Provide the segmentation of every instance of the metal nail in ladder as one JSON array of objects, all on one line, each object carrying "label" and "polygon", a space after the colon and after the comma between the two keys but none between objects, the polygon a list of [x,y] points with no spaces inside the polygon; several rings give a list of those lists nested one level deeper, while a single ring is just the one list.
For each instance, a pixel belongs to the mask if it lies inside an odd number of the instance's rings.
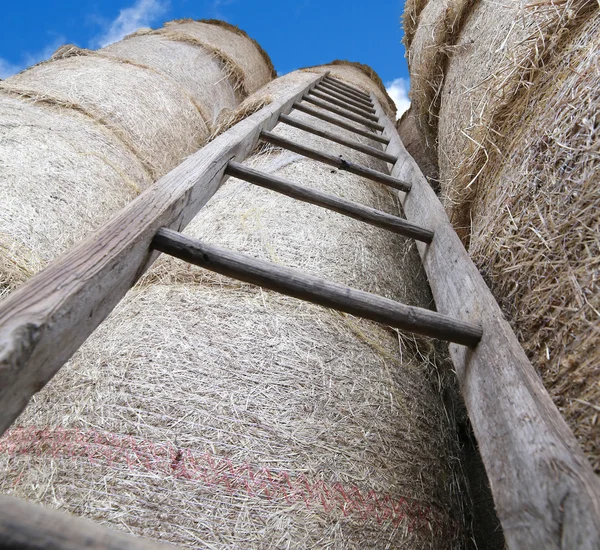
[{"label": "metal nail in ladder", "polygon": [[[499,308],[446,217],[445,211],[413,160],[404,149],[395,129],[374,96],[327,75],[320,75],[241,122],[209,144],[155,184],[99,230],[59,258],[0,304],[0,432],[6,430],[38,390],[44,386],[118,303],[162,251],[211,270],[296,297],[407,330],[451,341],[450,351],[493,492],[496,506],[509,548],[600,548],[600,484],[502,315]],[[230,175],[286,195],[415,239],[436,301],[437,312],[409,306],[189,238],[179,234]],[[399,190],[407,220],[249,168],[241,164],[261,140]],[[88,523],[0,496],[0,548],[16,532],[39,531],[39,540],[48,545],[67,540],[82,548]],[[393,167],[389,175],[284,139],[270,131],[280,122],[384,160]],[[295,109],[372,140],[369,146],[290,116]],[[157,544],[137,538],[123,544],[123,535],[98,526],[106,547],[155,548]],[[20,507],[26,506],[26,513],[9,513]]]}]

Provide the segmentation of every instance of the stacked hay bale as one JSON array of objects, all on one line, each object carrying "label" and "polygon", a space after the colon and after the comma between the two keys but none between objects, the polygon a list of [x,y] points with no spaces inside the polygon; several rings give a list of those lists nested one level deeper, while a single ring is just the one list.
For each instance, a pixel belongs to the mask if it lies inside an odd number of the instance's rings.
[{"label": "stacked hay bale", "polygon": [[600,474],[600,431],[598,427],[600,388],[598,329],[600,322],[600,238],[598,209],[600,198],[597,188],[600,162],[598,131],[600,27],[600,8],[596,0],[569,0],[562,2],[516,2],[505,4],[483,1],[408,2],[405,20],[413,104],[422,133],[437,149],[441,183],[449,215],[511,321],[522,343],[595,468]]},{"label": "stacked hay bale", "polygon": [[217,127],[219,116],[228,109],[235,109],[244,98],[269,81],[275,75],[266,54],[240,30],[221,22],[171,22],[163,29],[139,33],[99,51],[82,50],[73,46],[62,46],[52,58],[0,83],[0,252],[0,296],[28,278],[61,252],[95,228],[139,193],[205,143]]},{"label": "stacked hay bale", "polygon": [[[163,257],[29,407],[0,444],[5,475],[2,490],[81,514],[133,532],[187,546],[258,548],[284,547],[459,548],[463,543],[454,425],[442,398],[450,371],[437,372],[434,348],[382,326],[260,289]],[[424,306],[431,302],[413,244],[394,234],[231,178],[184,231],[188,235],[398,300]],[[396,214],[399,207],[395,194],[381,185],[275,148],[260,148],[247,162],[256,168]],[[386,163],[280,124],[275,133],[381,171]],[[241,105],[242,113],[315,77],[301,70],[273,82]],[[378,94],[376,85],[365,80],[361,71],[344,66],[345,80]],[[326,129],[334,128],[295,111],[294,116]],[[356,140],[358,136],[335,127],[335,131]]]}]

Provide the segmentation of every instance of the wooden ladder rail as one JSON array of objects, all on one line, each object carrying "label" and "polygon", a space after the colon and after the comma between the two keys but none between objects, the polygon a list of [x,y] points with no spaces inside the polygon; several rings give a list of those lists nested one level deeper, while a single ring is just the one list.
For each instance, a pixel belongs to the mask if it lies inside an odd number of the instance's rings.
[{"label": "wooden ladder rail", "polygon": [[[226,262],[226,269],[231,269],[231,261],[250,267],[254,277],[257,271],[263,270],[263,276],[271,270],[271,264],[265,262],[254,264],[242,255],[186,239],[175,232],[160,228],[175,227],[179,230],[188,223],[195,214],[218,188],[227,169],[235,171],[236,164],[229,161],[234,159],[241,160],[253,149],[260,137],[270,139],[268,131],[275,126],[280,115],[285,115],[293,107],[298,107],[296,101],[323,80],[323,75],[311,81],[307,87],[296,91],[290,98],[281,100],[263,109],[210,144],[157,183],[157,185],[139,197],[111,222],[50,266],[49,268],[12,294],[1,306],[12,305],[12,313],[18,316],[8,332],[0,329],[0,381],[4,383],[7,373],[5,366],[13,367],[12,377],[17,374],[18,381],[13,380],[13,389],[17,390],[17,400],[11,400],[4,391],[5,385],[0,386],[0,403],[12,405],[13,409],[9,414],[14,414],[14,407],[20,406],[19,397],[21,402],[46,383],[83,341],[80,334],[91,333],[93,324],[98,325],[157,256],[150,249],[152,243],[167,247],[178,241],[178,246],[187,254],[196,249],[202,262],[209,249],[210,256]],[[434,209],[439,217],[441,205],[418,170],[415,176],[413,162],[404,151],[391,122],[384,114],[376,99],[371,98],[389,141],[388,153],[400,157],[386,183],[390,180],[404,182],[409,178],[402,177],[407,163],[413,168],[406,173],[412,178],[407,187],[411,190],[414,180],[420,198],[431,200],[437,205]],[[585,530],[577,540],[570,529],[562,532],[569,535],[568,542],[598,542],[597,512],[597,501],[590,497],[590,491],[582,494],[569,494],[568,504],[578,512],[588,512]],[[548,531],[546,523],[540,530],[539,525],[544,519],[534,515],[527,528],[535,527],[532,535],[526,536],[525,529],[512,530],[513,538],[506,537],[511,547],[518,548],[533,541],[537,544],[556,540],[556,533]],[[566,454],[571,458],[578,453],[575,470],[582,480],[589,481],[592,487],[597,480],[576,444],[569,443]],[[67,342],[70,351],[53,347],[54,357],[48,355],[51,336],[61,332],[80,340],[75,346],[72,341]],[[441,314],[441,318],[461,323],[460,318],[471,317],[474,310],[481,314],[473,304],[479,297],[469,296],[468,304],[474,309],[455,307],[459,316]],[[440,251],[437,229],[434,237],[418,246],[424,258],[424,266],[428,269],[429,250],[433,247]],[[481,344],[466,351],[461,345],[462,355],[456,352],[457,346],[451,346],[452,357],[477,357]],[[404,199],[406,212],[420,212],[413,199],[413,190]],[[466,323],[464,328],[479,330],[470,344],[489,339],[489,335]],[[42,304],[34,307],[33,292],[42,291]],[[0,308],[0,327],[7,328],[3,323],[6,319],[4,308]],[[438,225],[443,231],[452,233],[459,240],[449,224]],[[439,282],[440,274],[433,271],[436,287],[445,286]],[[564,437],[574,438],[563,421]],[[60,299],[52,291],[52,286],[62,288]],[[552,406],[550,398],[541,387],[542,398]],[[498,434],[498,426],[488,420],[487,428],[494,428]],[[510,427],[501,421],[496,423],[506,431]],[[83,285],[78,276],[85,278],[87,272],[87,285]],[[293,279],[298,275],[289,269],[287,274]],[[460,260],[470,262],[463,248],[463,255]],[[6,417],[2,416],[2,429],[6,428]],[[430,205],[420,205],[421,210],[428,211]],[[506,531],[506,517],[500,516]],[[455,288],[446,295],[458,294]],[[19,367],[24,370],[24,375],[19,377]],[[495,478],[490,475],[493,491]],[[138,226],[132,225],[132,214]],[[331,158],[319,160],[331,163]],[[372,304],[372,298],[368,298],[367,305]],[[91,254],[93,258],[85,257],[86,252]],[[514,506],[514,498],[507,501]],[[513,479],[519,473],[511,472]],[[343,293],[347,293],[347,287],[343,287]],[[477,271],[471,261],[472,270]],[[19,298],[26,301],[19,304]],[[516,450],[523,455],[523,449]],[[450,237],[450,245],[455,245]],[[487,362],[494,358],[486,357]],[[93,298],[89,304],[86,299]],[[479,416],[474,417],[481,423]],[[342,205],[342,211],[348,205]],[[317,197],[320,202],[324,197]],[[68,306],[75,306],[75,311]],[[479,292],[481,288],[473,287]],[[486,461],[486,469],[490,472]],[[282,143],[287,147],[291,144]],[[493,474],[498,473],[492,468]]]}]

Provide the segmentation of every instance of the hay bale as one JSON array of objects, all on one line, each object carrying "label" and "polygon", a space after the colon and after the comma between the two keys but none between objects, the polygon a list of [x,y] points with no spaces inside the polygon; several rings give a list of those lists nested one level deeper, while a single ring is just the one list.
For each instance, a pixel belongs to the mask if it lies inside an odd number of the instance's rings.
[{"label": "hay bale", "polygon": [[224,22],[211,20],[205,21],[182,20],[165,23],[165,28],[157,32],[169,39],[187,41],[202,47],[219,57],[228,65],[228,69],[237,79],[237,84],[242,95],[242,99],[256,91],[277,75],[266,53],[244,33],[235,27]]},{"label": "hay bale", "polygon": [[[436,353],[432,346],[400,335],[395,330],[265,291],[163,257],[20,417],[18,424],[0,443],[6,473],[2,490],[41,501],[141,534],[187,546],[264,548],[284,546],[329,547],[460,548],[463,542],[453,412],[445,410],[439,387],[447,388],[446,374],[435,369]],[[402,237],[231,178],[185,230],[186,234],[413,304],[427,305],[431,302],[414,246]],[[397,198],[388,188],[277,149],[264,148],[247,161],[255,167],[391,212],[398,212]],[[380,170],[386,168],[382,162],[289,127],[278,126],[276,133]],[[311,119],[311,123],[329,129],[329,124]],[[304,75],[284,79],[289,86]],[[268,87],[266,95],[273,94],[280,84]]]},{"label": "hay bale", "polygon": [[221,112],[225,109],[235,109],[239,103],[232,82],[227,78],[223,78],[224,67],[220,59],[210,52],[189,43],[173,41],[159,35],[149,33],[130,37],[126,40],[118,42],[100,50],[101,54],[132,62],[156,71],[174,81],[192,98],[206,123],[207,127],[212,131]]},{"label": "hay bale", "polygon": [[599,321],[598,259],[600,255],[598,224],[598,194],[592,183],[598,180],[597,125],[599,68],[597,62],[600,45],[598,40],[599,6],[595,0],[560,2],[476,3],[451,36],[425,41],[432,28],[442,25],[443,13],[429,20],[429,27],[421,29],[430,2],[419,17],[419,28],[411,45],[412,69],[424,80],[435,74],[419,61],[425,54],[418,48],[435,47],[447,51],[447,60],[436,68],[439,76],[436,100],[437,117],[430,121],[429,132],[437,138],[440,177],[446,206],[452,220],[513,325],[520,340],[596,470],[600,473],[600,440],[597,423],[600,400],[600,375],[597,369],[600,353],[596,334]]},{"label": "hay bale", "polygon": [[[0,268],[0,296],[28,278],[61,252],[94,229],[149,185],[207,142],[216,130],[220,114],[237,107],[241,98],[234,92],[240,77],[255,86],[268,80],[270,65],[252,41],[226,26],[190,23],[184,28],[202,38],[204,46],[163,36],[164,30],[138,32],[124,41],[95,52],[68,45],[59,48],[52,58],[0,83],[0,149],[3,160],[0,169],[0,248],[3,252]],[[228,50],[235,71],[217,54],[229,42],[234,45]]]},{"label": "hay bale", "polygon": [[396,126],[404,146],[408,152],[415,160],[430,184],[438,193],[439,190],[439,170],[437,160],[437,151],[435,147],[428,144],[424,133],[416,117],[414,108],[411,106],[401,117],[397,122]]}]

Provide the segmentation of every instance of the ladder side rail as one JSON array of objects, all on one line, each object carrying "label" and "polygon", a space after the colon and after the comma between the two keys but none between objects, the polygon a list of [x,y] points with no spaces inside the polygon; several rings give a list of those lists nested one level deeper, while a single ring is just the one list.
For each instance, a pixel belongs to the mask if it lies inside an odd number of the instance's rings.
[{"label": "ladder side rail", "polygon": [[0,548],[15,550],[45,550],[49,548],[68,550],[173,550],[178,547],[169,544],[163,544],[150,539],[133,536],[89,520],[10,496],[0,495]]},{"label": "ladder side rail", "polygon": [[103,226],[57,259],[0,303],[0,435],[8,428],[25,407],[33,395],[45,385],[114,308],[159,255],[149,248],[153,238],[160,227],[184,228],[225,181],[224,172],[230,160],[242,161],[252,152],[259,140],[262,131],[271,129],[277,124],[280,114],[288,114],[296,103],[326,75],[316,75],[308,83],[292,90],[289,95],[276,101],[239,123],[194,154],[134,200]]},{"label": "ladder side rail", "polygon": [[394,126],[375,98],[380,120],[386,127],[384,134],[391,140],[386,152],[400,157],[392,170],[392,176],[413,183],[410,194],[399,193],[407,218],[433,230],[436,236],[429,245],[417,243],[438,311],[457,319],[477,319],[483,327],[483,337],[475,349],[449,344],[450,353],[490,483],[497,511],[509,548],[600,549],[600,483],[573,434],[557,409],[490,291],[453,228],[442,205],[415,162],[405,149]]}]

